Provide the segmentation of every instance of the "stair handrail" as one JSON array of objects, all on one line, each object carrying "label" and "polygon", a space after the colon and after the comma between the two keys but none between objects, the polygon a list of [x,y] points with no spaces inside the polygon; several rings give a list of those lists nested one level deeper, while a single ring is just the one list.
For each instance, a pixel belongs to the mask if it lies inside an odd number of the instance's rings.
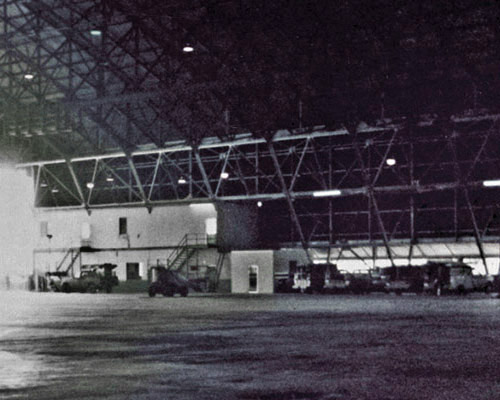
[{"label": "stair handrail", "polygon": [[183,251],[186,246],[188,242],[188,236],[189,235],[185,234],[167,258],[166,268],[167,266],[168,270],[170,267],[178,257],[182,251]]},{"label": "stair handrail", "polygon": [[75,253],[75,254],[72,258],[65,272],[67,273],[73,266],[78,258],[81,252],[81,251],[79,248]]},{"label": "stair handrail", "polygon": [[187,248],[195,246],[201,246],[199,245],[207,246],[207,235],[203,234],[193,233],[186,233],[182,238],[167,258],[166,268],[169,269]]},{"label": "stair handrail", "polygon": [[59,271],[65,262],[67,258],[73,251],[73,249],[71,248],[69,249],[68,249],[62,260],[61,260],[59,264],[56,268],[56,271]]},{"label": "stair handrail", "polygon": [[69,255],[71,255],[69,263],[66,268],[65,270],[61,271],[61,273],[67,274],[68,272],[73,266],[75,262],[80,254],[81,250],[79,249],[69,248],[60,262],[56,268],[56,272],[60,272],[61,269],[65,263]]}]

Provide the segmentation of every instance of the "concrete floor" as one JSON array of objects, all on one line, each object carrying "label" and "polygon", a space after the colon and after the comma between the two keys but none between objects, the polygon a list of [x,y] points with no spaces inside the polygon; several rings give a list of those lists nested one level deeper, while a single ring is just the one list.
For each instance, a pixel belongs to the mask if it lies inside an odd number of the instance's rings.
[{"label": "concrete floor", "polygon": [[484,296],[446,297],[372,295],[366,296],[277,295],[273,296],[203,296],[183,298],[151,298],[136,294],[79,294],[0,292],[0,398],[5,399],[267,399],[441,399],[497,399],[500,395],[500,300]]}]

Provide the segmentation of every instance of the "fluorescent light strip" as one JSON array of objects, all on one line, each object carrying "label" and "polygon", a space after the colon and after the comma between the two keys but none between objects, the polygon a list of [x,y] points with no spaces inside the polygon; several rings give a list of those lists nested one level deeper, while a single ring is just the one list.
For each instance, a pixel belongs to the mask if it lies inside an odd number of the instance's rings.
[{"label": "fluorescent light strip", "polygon": [[488,187],[493,187],[500,186],[500,179],[496,179],[498,180],[487,180],[483,181],[483,186]]},{"label": "fluorescent light strip", "polygon": [[322,197],[337,196],[341,195],[341,191],[336,189],[334,190],[317,191],[313,192],[313,196],[316,197]]}]

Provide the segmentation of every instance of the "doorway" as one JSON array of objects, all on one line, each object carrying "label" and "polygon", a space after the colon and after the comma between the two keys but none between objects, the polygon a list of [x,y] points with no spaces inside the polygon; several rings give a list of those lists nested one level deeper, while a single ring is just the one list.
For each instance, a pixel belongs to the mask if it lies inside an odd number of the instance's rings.
[{"label": "doorway", "polygon": [[126,279],[129,280],[140,280],[141,278],[140,274],[139,273],[139,263],[127,263],[126,266]]},{"label": "doorway", "polygon": [[256,265],[251,265],[248,270],[249,276],[249,293],[258,293],[258,268],[260,268]]}]

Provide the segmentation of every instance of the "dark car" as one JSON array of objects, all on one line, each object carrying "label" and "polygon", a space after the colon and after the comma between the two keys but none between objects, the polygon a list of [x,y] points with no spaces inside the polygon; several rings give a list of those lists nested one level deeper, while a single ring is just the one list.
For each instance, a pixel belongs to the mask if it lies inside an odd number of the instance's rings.
[{"label": "dark car", "polygon": [[168,270],[163,267],[155,267],[156,271],[156,280],[152,282],[149,286],[148,292],[150,297],[154,297],[157,294],[161,294],[165,296],[174,296],[175,294],[179,294],[184,297],[188,296],[189,288],[192,286],[188,279],[187,279],[175,271]]}]

